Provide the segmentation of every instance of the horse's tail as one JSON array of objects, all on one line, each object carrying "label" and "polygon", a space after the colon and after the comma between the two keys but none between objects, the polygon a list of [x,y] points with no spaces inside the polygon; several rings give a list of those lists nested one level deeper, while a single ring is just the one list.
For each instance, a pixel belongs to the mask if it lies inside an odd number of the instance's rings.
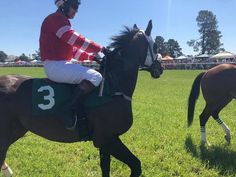
[{"label": "horse's tail", "polygon": [[192,86],[188,100],[188,127],[191,126],[191,125],[193,121],[194,115],[194,111],[197,98],[198,99],[200,91],[200,84],[202,76],[206,73],[204,72],[203,72],[199,74],[195,79]]}]

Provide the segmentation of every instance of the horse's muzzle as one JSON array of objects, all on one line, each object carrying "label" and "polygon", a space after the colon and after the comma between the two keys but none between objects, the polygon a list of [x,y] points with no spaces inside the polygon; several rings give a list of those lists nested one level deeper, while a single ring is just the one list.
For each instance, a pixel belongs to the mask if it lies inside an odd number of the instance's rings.
[{"label": "horse's muzzle", "polygon": [[151,66],[150,69],[150,73],[152,77],[152,78],[156,79],[160,77],[160,76],[163,72],[163,68],[160,63],[159,61],[155,60]]},{"label": "horse's muzzle", "polygon": [[160,77],[161,73],[160,75],[160,72],[155,70],[156,71],[150,71],[150,75],[151,73],[152,78],[156,79]]}]

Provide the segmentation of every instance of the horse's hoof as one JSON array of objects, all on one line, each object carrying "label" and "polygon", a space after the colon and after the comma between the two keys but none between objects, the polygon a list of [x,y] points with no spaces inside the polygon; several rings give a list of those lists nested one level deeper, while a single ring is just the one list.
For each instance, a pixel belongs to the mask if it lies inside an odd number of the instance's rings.
[{"label": "horse's hoof", "polygon": [[13,175],[13,173],[10,167],[7,166],[6,168],[2,169],[1,170],[4,176],[5,177],[12,177]]},{"label": "horse's hoof", "polygon": [[231,142],[231,138],[230,134],[227,134],[224,136],[226,141],[229,143]]}]

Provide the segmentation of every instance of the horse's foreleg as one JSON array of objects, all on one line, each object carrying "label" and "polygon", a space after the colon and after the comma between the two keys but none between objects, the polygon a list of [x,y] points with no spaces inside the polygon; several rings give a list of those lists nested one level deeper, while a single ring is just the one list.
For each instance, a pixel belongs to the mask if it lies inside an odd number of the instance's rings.
[{"label": "horse's foreleg", "polygon": [[231,132],[228,126],[218,117],[216,118],[218,119],[215,119],[217,122],[223,129],[225,133],[225,138],[228,143],[230,143],[231,139]]},{"label": "horse's foreleg", "polygon": [[11,169],[6,162],[4,162],[1,168],[1,170],[4,176],[7,177],[12,177],[13,173]]},{"label": "horse's foreleg", "polygon": [[217,105],[219,105],[212,115],[213,117],[216,121],[223,129],[225,133],[225,138],[228,143],[230,143],[231,139],[231,132],[228,126],[220,119],[219,115],[220,111],[233,99],[230,97],[226,97],[225,95],[224,100],[222,98],[220,104]]},{"label": "horse's foreleg", "polygon": [[131,170],[131,177],[139,177],[141,174],[141,163],[139,159],[125,146],[119,138],[120,137],[114,137],[110,142],[105,144],[102,148],[104,148],[108,153],[129,166]]},{"label": "horse's foreleg", "polygon": [[103,147],[99,149],[100,157],[100,165],[102,172],[102,177],[109,177],[110,175],[110,162],[111,160],[110,155],[106,148]]}]

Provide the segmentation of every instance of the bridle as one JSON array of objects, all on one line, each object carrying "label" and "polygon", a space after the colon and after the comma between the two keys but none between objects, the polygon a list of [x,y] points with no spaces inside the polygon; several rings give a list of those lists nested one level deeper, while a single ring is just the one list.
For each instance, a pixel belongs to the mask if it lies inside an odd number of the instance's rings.
[{"label": "bridle", "polygon": [[[148,48],[145,60],[143,61],[142,62],[140,66],[141,66],[140,70],[145,70],[150,72],[153,77],[158,77],[158,75],[162,74],[162,71],[163,69],[159,61],[158,60],[158,55],[154,56],[155,55],[153,51],[154,42],[151,36],[147,36],[143,30],[139,30],[138,33],[142,34],[145,38],[145,40],[146,40],[148,44]],[[159,72],[155,70],[157,69],[155,68],[160,68],[161,70]]]},{"label": "bridle", "polygon": [[147,67],[151,67],[145,63],[148,61],[146,61],[148,58],[149,55],[151,58],[152,64],[155,60],[154,53],[152,48],[151,43],[153,43],[153,41],[151,37],[146,35],[144,31],[143,30],[139,30],[138,33],[143,35],[144,36],[146,41],[148,44],[148,50],[146,55],[146,59],[141,63],[141,66]]}]

